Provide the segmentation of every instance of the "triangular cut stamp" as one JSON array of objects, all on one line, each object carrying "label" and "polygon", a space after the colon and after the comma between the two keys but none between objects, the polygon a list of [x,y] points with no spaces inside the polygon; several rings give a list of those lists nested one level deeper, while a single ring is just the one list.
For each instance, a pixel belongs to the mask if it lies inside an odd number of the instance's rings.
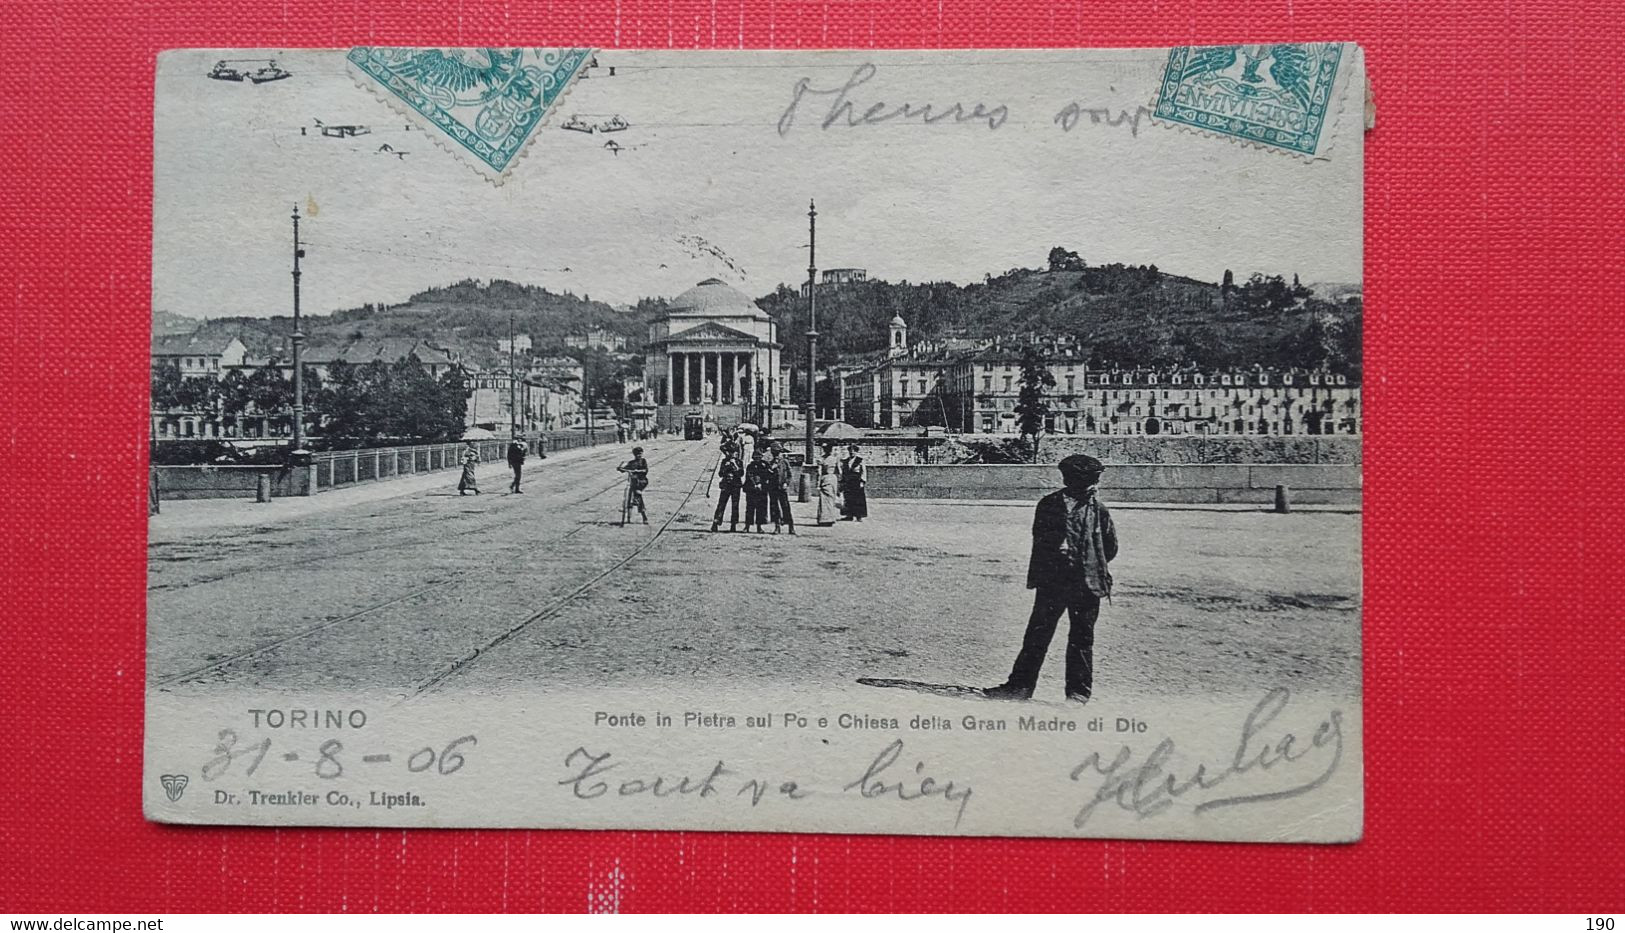
[{"label": "triangular cut stamp", "polygon": [[501,184],[521,159],[554,106],[593,57],[591,48],[419,48],[353,47],[345,57],[355,80],[415,123],[442,146],[495,184]]}]

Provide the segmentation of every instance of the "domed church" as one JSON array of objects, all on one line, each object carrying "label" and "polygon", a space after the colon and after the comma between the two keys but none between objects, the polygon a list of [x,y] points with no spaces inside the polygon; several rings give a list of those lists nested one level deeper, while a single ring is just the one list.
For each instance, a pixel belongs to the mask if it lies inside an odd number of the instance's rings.
[{"label": "domed church", "polygon": [[644,385],[652,390],[662,429],[676,429],[688,412],[704,411],[724,425],[757,418],[762,409],[780,403],[785,388],[779,384],[780,345],[774,320],[741,291],[713,277],[684,292],[671,302],[665,315],[651,323],[645,358]]}]

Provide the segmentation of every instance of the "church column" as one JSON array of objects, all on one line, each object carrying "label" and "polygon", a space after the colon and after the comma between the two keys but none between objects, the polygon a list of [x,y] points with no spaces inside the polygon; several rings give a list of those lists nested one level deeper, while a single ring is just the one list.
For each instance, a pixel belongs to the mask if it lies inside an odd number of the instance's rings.
[{"label": "church column", "polygon": [[702,388],[699,370],[701,359],[700,354],[694,353],[686,355],[688,373],[687,377],[688,381],[685,387],[689,405],[703,403]]},{"label": "church column", "polygon": [[664,403],[669,405],[676,404],[675,355],[668,350],[667,357],[667,376],[663,399]]},{"label": "church column", "polygon": [[734,367],[732,354],[719,354],[719,398],[725,404],[735,404],[733,381]]}]

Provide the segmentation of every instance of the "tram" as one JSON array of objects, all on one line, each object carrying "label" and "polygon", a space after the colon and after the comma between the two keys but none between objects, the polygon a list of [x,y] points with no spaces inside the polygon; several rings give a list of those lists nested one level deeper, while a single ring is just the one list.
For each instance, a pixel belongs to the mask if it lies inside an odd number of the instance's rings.
[{"label": "tram", "polygon": [[684,439],[689,440],[703,440],[705,436],[705,420],[702,413],[690,413],[685,415],[683,423],[684,431]]}]

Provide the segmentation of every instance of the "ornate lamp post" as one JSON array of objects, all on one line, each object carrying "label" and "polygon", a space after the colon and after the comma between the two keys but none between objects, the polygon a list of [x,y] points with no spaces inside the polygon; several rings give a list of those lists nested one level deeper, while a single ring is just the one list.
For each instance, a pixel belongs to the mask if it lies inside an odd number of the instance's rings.
[{"label": "ornate lamp post", "polygon": [[300,260],[305,254],[300,246],[299,233],[300,214],[296,203],[292,212],[293,235],[293,266],[292,271],[293,293],[293,332],[291,336],[293,372],[293,448],[296,453],[303,451],[303,396],[302,345],[304,338],[301,327],[300,306],[300,283],[301,277]]},{"label": "ornate lamp post", "polygon": [[808,341],[807,395],[804,407],[806,464],[810,469],[816,462],[814,456],[814,432],[817,344],[818,336],[816,318],[816,263],[815,259],[816,239],[816,205],[810,200],[808,213],[809,225],[808,306],[809,322],[806,334]]}]

